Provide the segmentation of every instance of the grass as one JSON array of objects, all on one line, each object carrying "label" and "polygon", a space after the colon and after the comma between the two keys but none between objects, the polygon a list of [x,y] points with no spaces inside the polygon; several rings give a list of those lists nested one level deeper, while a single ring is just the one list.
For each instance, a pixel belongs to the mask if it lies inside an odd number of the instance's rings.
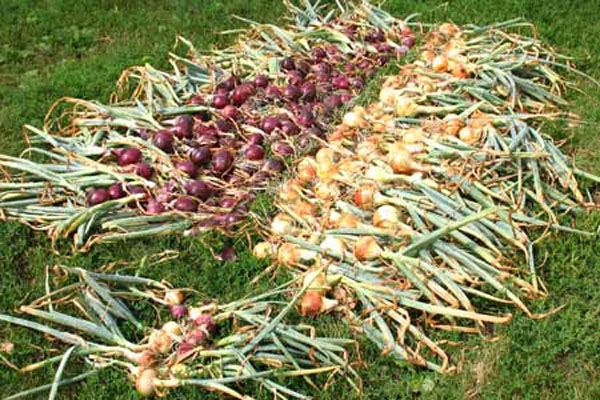
[{"label": "grass", "polygon": [[[4,0],[0,17],[0,148],[3,153],[17,154],[24,146],[21,126],[26,123],[39,125],[49,105],[60,96],[107,99],[119,74],[125,67],[146,62],[163,67],[176,34],[182,34],[202,48],[227,42],[229,38],[218,35],[218,31],[240,25],[229,15],[236,14],[261,21],[277,21],[283,11],[279,2],[266,0],[228,0],[204,2],[180,1],[43,1]],[[537,247],[538,260],[544,263],[540,270],[551,295],[533,304],[535,311],[545,311],[564,304],[562,311],[546,319],[535,321],[518,314],[512,324],[495,329],[493,341],[472,336],[455,348],[454,358],[463,359],[461,372],[453,376],[440,376],[380,358],[369,346],[365,346],[367,367],[363,370],[365,399],[459,399],[463,398],[584,399],[600,398],[600,330],[597,325],[600,318],[600,243],[560,234]],[[244,250],[245,242],[234,243],[239,251],[239,261],[223,264],[214,261],[208,247],[218,250],[231,240],[213,234],[202,241],[172,237],[96,247],[88,254],[71,257],[54,255],[45,236],[14,223],[1,223],[0,228],[0,311],[6,312],[42,292],[46,264],[66,263],[92,269],[109,262],[128,259],[132,268],[143,256],[171,249],[179,251],[180,257],[167,265],[143,267],[140,274],[164,278],[176,285],[191,286],[198,290],[200,297],[228,300],[249,292],[248,280],[264,268]],[[388,0],[386,7],[399,16],[421,11],[423,20],[482,24],[523,16],[536,25],[542,38],[567,54],[574,56],[580,69],[600,79],[600,49],[597,1],[460,0],[450,2]],[[600,172],[597,128],[600,121],[600,91],[582,80],[577,86],[583,93],[572,90],[568,95],[574,110],[588,122],[575,130],[552,132],[574,150],[579,164],[596,173]],[[115,371],[106,371],[79,385],[60,391],[64,399],[132,399],[137,397],[125,377]],[[0,342],[9,341],[16,345],[10,360],[20,365],[49,355],[48,347],[39,335],[1,325]],[[33,375],[20,375],[6,367],[0,367],[0,398],[25,388],[51,381],[54,371],[45,370]],[[345,327],[333,318],[325,318],[318,325],[329,333],[340,333]],[[578,217],[576,226],[593,229],[600,223],[600,215]],[[202,391],[183,390],[174,393],[172,398],[191,399],[207,398]],[[317,394],[318,399],[332,399],[348,389],[343,384]],[[69,254],[65,243],[60,249]],[[264,392],[257,397],[269,398]]]}]

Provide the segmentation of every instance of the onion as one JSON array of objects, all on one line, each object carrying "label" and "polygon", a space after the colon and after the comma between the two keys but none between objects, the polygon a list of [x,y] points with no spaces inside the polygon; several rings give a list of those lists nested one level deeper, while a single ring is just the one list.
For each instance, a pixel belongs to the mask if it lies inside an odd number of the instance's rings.
[{"label": "onion", "polygon": [[225,95],[215,95],[212,100],[212,106],[217,109],[222,109],[226,107],[229,103],[229,101]]},{"label": "onion", "polygon": [[219,256],[220,260],[225,262],[234,261],[237,259],[237,256],[234,248],[230,246],[226,246],[220,253]]},{"label": "onion", "polygon": [[332,236],[328,236],[321,242],[320,247],[321,249],[337,258],[343,258],[345,251],[345,246],[344,242],[340,238]]},{"label": "onion", "polygon": [[372,260],[380,256],[383,250],[372,236],[362,236],[355,242],[354,249],[354,254],[358,260]]},{"label": "onion", "polygon": [[481,134],[479,129],[475,129],[467,126],[461,129],[460,130],[458,134],[459,139],[466,143],[470,144],[475,142],[479,140]]},{"label": "onion", "polygon": [[303,79],[303,75],[300,71],[296,70],[295,70],[288,72],[287,82],[292,85],[297,86],[298,86],[302,85]]},{"label": "onion", "polygon": [[285,120],[281,122],[281,130],[285,135],[289,136],[299,134],[300,130],[296,124],[293,121],[289,120]]},{"label": "onion", "polygon": [[321,311],[323,307],[323,296],[319,291],[308,290],[302,298],[300,306],[300,311],[301,315],[305,316],[314,317],[318,315]]},{"label": "onion", "polygon": [[401,44],[409,49],[413,47],[415,43],[415,41],[414,36],[403,36],[401,40]]},{"label": "onion", "polygon": [[140,161],[142,157],[142,154],[140,150],[136,148],[127,148],[120,152],[118,156],[118,164],[121,166],[125,166],[129,165],[134,164]]},{"label": "onion", "polygon": [[154,137],[153,141],[155,146],[165,152],[170,153],[173,151],[173,137],[172,133],[168,130],[164,129],[157,132]]},{"label": "onion", "polygon": [[351,128],[357,128],[361,127],[365,125],[364,114],[365,116],[364,109],[357,110],[356,107],[354,110],[345,114],[343,118],[343,123]]},{"label": "onion", "polygon": [[260,127],[262,130],[268,134],[272,133],[273,131],[281,126],[281,124],[280,120],[276,117],[267,117],[262,120]]},{"label": "onion", "polygon": [[303,111],[298,115],[297,120],[299,124],[300,125],[304,127],[309,127],[313,125],[314,123],[314,117],[312,113],[313,112],[308,111],[304,110],[306,111]]},{"label": "onion", "polygon": [[154,382],[157,378],[157,374],[156,370],[152,369],[144,369],[140,374],[136,380],[135,386],[138,393],[143,397],[148,397],[152,396],[156,394],[156,387]]},{"label": "onion", "polygon": [[126,196],[126,194],[123,188],[123,184],[121,183],[115,183],[108,188],[109,195],[111,199],[118,199],[122,198]]},{"label": "onion", "polygon": [[315,185],[314,190],[315,196],[320,199],[324,201],[337,199],[339,197],[340,193],[338,186],[333,182],[320,182]]},{"label": "onion", "polygon": [[280,89],[276,86],[268,86],[265,91],[265,93],[268,98],[277,99],[278,99],[282,97],[282,93]]},{"label": "onion", "polygon": [[233,76],[229,76],[229,77],[219,83],[217,86],[218,89],[223,89],[227,91],[229,91],[233,90],[236,84],[236,78]]},{"label": "onion", "polygon": [[194,178],[197,174],[197,170],[196,166],[192,161],[188,160],[184,160],[176,163],[175,166],[179,171],[185,174],[190,177]]},{"label": "onion", "polygon": [[283,92],[283,96],[291,100],[295,100],[299,99],[302,94],[301,90],[297,86],[290,84],[285,87]]},{"label": "onion", "polygon": [[222,109],[220,113],[223,118],[234,119],[235,119],[239,116],[236,106],[232,105],[227,105]]},{"label": "onion", "polygon": [[390,205],[383,205],[378,208],[373,215],[373,224],[377,227],[388,229],[393,228],[398,225],[399,219],[399,213],[397,208]]},{"label": "onion", "polygon": [[180,197],[176,199],[173,205],[174,208],[179,211],[184,212],[196,212],[198,208],[198,203],[194,198],[185,196],[187,197]]},{"label": "onion", "polygon": [[339,219],[337,220],[336,225],[339,228],[356,228],[360,226],[360,219],[354,215],[352,214],[345,213],[340,215]]},{"label": "onion", "polygon": [[209,148],[207,147],[201,146],[192,149],[189,154],[191,161],[197,165],[202,165],[208,162],[211,158],[211,153]]},{"label": "onion", "polygon": [[212,333],[217,330],[216,329],[216,324],[211,314],[206,313],[202,313],[201,315],[195,317],[193,321],[196,326],[205,329],[207,332]]},{"label": "onion", "polygon": [[148,214],[152,214],[154,215],[163,213],[165,210],[165,208],[162,203],[154,199],[150,199],[147,204],[146,207],[146,211]]},{"label": "onion", "polygon": [[397,96],[395,100],[396,105],[395,110],[397,116],[402,117],[411,117],[415,115],[418,111],[418,107],[416,103],[411,99],[407,97],[401,96]]},{"label": "onion", "polygon": [[175,289],[171,289],[173,290],[168,290],[166,291],[163,299],[167,304],[172,305],[177,305],[182,304],[185,300],[185,294],[183,291]]},{"label": "onion", "polygon": [[280,187],[278,193],[279,197],[286,202],[291,202],[299,199],[301,191],[301,186],[298,181],[291,179],[284,182]]},{"label": "onion", "polygon": [[421,169],[418,163],[415,162],[410,153],[405,147],[400,145],[395,145],[390,151],[387,158],[388,163],[392,168],[395,173],[402,174],[409,174],[413,172]]},{"label": "onion", "polygon": [[433,60],[431,64],[432,64],[432,69],[436,72],[444,72],[447,70],[448,66],[448,60],[445,56],[441,55],[437,55]]},{"label": "onion", "polygon": [[265,155],[265,151],[262,147],[258,145],[252,144],[246,148],[245,153],[246,158],[253,161],[261,160],[263,159]]},{"label": "onion", "polygon": [[149,338],[148,345],[154,352],[162,354],[166,354],[170,351],[172,344],[172,340],[168,333],[162,330],[154,330],[151,334]]},{"label": "onion", "polygon": [[129,185],[128,185],[126,189],[127,192],[132,195],[143,194],[144,194],[144,197],[137,201],[142,201],[147,199],[148,195],[148,194],[145,188],[141,186]]},{"label": "onion", "polygon": [[200,95],[195,95],[189,100],[189,104],[194,105],[204,105],[205,103],[204,97]]},{"label": "onion", "polygon": [[149,179],[152,177],[153,173],[153,169],[146,163],[142,162],[135,165],[134,172],[137,175],[143,177],[141,178]]},{"label": "onion", "polygon": [[109,190],[108,190],[104,188],[97,188],[99,189],[94,189],[89,192],[87,196],[87,202],[90,206],[94,206],[103,203],[107,201],[111,198]]},{"label": "onion", "polygon": [[274,235],[279,236],[283,236],[294,232],[294,224],[292,218],[285,214],[279,212],[273,219],[271,223],[271,231]]},{"label": "onion", "polygon": [[374,203],[375,194],[379,192],[378,188],[375,184],[371,183],[361,185],[354,193],[353,199],[356,205],[363,209],[368,209],[372,207]]},{"label": "onion", "polygon": [[340,106],[342,103],[341,99],[339,95],[329,95],[323,99],[323,105],[324,105],[326,109],[331,110],[336,108]]},{"label": "onion", "polygon": [[225,133],[230,132],[234,130],[234,124],[228,119],[218,119],[215,123],[215,124],[217,128],[220,132]]},{"label": "onion", "polygon": [[173,318],[178,319],[184,318],[186,316],[187,312],[187,308],[183,305],[179,304],[180,305],[173,305],[169,307],[170,312]]},{"label": "onion", "polygon": [[285,58],[281,61],[281,68],[288,71],[290,70],[294,70],[296,67],[293,59],[289,57]]},{"label": "onion", "polygon": [[349,89],[350,87],[350,82],[346,75],[341,75],[334,78],[333,78],[332,82],[334,86],[338,89]]},{"label": "onion", "polygon": [[304,157],[298,164],[296,168],[298,178],[302,182],[311,182],[315,179],[316,175],[316,163],[314,158],[310,157]]},{"label": "onion", "polygon": [[351,82],[351,86],[354,88],[358,89],[362,89],[364,87],[365,83],[363,78],[357,77],[359,78],[354,78]]},{"label": "onion", "polygon": [[260,88],[265,88],[267,87],[269,83],[269,79],[267,76],[263,75],[257,75],[254,80],[255,85]]},{"label": "onion", "polygon": [[272,173],[278,173],[283,171],[285,167],[285,166],[281,160],[271,158],[266,160],[263,165],[263,169],[265,172]]},{"label": "onion", "polygon": [[219,150],[213,154],[211,165],[213,171],[218,174],[223,174],[229,170],[233,164],[234,160],[233,155],[227,150]]},{"label": "onion", "polygon": [[273,245],[271,243],[267,242],[260,242],[254,246],[253,250],[253,254],[256,258],[261,259],[265,259],[269,257],[272,257],[275,253],[275,249]]},{"label": "onion", "polygon": [[341,102],[345,104],[353,100],[354,98],[354,96],[348,93],[345,93],[340,96],[340,98]]},{"label": "onion", "polygon": [[311,52],[314,58],[318,60],[320,60],[327,57],[327,53],[323,48],[319,47],[314,47]]},{"label": "onion", "polygon": [[307,101],[311,101],[315,99],[317,91],[316,86],[311,82],[306,82],[302,84],[300,88],[301,92],[301,96],[303,100]]},{"label": "onion", "polygon": [[271,149],[273,153],[283,157],[292,156],[294,153],[294,149],[288,144],[284,142],[276,142],[271,145]]},{"label": "onion", "polygon": [[190,180],[185,183],[184,186],[186,193],[199,199],[205,202],[211,196],[212,192],[211,187],[206,183],[202,181],[194,180]]},{"label": "onion", "polygon": [[193,135],[193,126],[194,122],[192,117],[188,115],[183,115],[176,118],[175,123],[175,127],[173,131],[176,136],[181,139],[186,138],[191,138]]},{"label": "onion", "polygon": [[161,329],[170,335],[174,337],[176,337],[181,336],[183,332],[182,328],[177,322],[173,321],[168,321],[163,325]]}]

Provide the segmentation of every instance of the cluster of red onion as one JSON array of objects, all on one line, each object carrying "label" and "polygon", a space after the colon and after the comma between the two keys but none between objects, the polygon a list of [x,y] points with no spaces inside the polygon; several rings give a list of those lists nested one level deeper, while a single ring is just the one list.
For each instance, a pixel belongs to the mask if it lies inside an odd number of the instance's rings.
[{"label": "cluster of red onion", "polygon": [[189,105],[204,109],[191,115],[181,115],[173,120],[162,122],[170,127],[157,131],[141,130],[136,133],[168,156],[174,168],[165,178],[164,167],[159,172],[139,148],[116,148],[112,152],[123,172],[133,173],[158,184],[153,188],[116,183],[108,188],[92,188],[88,194],[88,205],[95,205],[131,194],[146,194],[132,205],[148,214],[160,214],[171,211],[187,213],[199,212],[207,215],[202,224],[209,226],[226,226],[240,221],[247,212],[247,202],[255,196],[255,190],[262,187],[285,168],[284,158],[311,152],[315,140],[321,137],[335,110],[351,101],[363,88],[367,79],[391,59],[403,56],[414,44],[414,34],[406,25],[399,31],[366,30],[350,24],[344,32],[352,40],[360,40],[371,44],[354,52],[343,52],[335,45],[312,48],[310,54],[286,57],[280,63],[280,72],[276,77],[259,74],[245,80],[232,75],[217,84],[210,93],[198,93],[189,99]]}]

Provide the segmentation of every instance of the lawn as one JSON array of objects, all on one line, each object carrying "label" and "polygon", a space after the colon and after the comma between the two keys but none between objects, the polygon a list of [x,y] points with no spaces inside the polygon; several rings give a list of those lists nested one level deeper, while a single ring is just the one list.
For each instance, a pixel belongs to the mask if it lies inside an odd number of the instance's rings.
[{"label": "lawn", "polygon": [[[16,154],[23,148],[22,124],[40,125],[47,108],[61,96],[107,100],[122,69],[145,62],[162,67],[178,33],[191,39],[199,49],[228,42],[230,38],[217,33],[241,24],[229,16],[236,14],[260,21],[278,22],[284,7],[277,0],[176,1],[45,1],[3,0],[0,15],[0,148],[3,153]],[[393,363],[365,345],[364,399],[451,399],[472,398],[592,399],[600,397],[600,245],[595,240],[560,234],[537,246],[538,262],[550,295],[532,304],[533,310],[542,312],[564,304],[562,311],[543,320],[532,320],[518,313],[511,325],[498,328],[487,337],[453,338],[463,341],[452,352],[463,368],[457,375],[443,376]],[[202,297],[229,300],[258,289],[247,282],[266,266],[251,257],[244,241],[234,242],[238,250],[238,261],[224,264],[215,262],[208,247],[218,250],[231,240],[217,235],[188,239],[174,237],[97,246],[90,253],[69,257],[69,243],[59,244],[60,256],[53,252],[46,237],[16,223],[1,223],[0,228],[0,312],[9,312],[43,292],[45,266],[63,263],[93,269],[110,262],[127,259],[133,269],[143,256],[169,249],[179,251],[179,257],[168,264],[143,267],[139,274],[167,279],[174,284],[194,287]],[[600,80],[600,41],[599,6],[596,0],[460,0],[447,2],[388,0],[385,8],[400,16],[420,11],[422,20],[483,24],[521,16],[534,23],[545,42],[574,57],[580,69]],[[600,121],[600,90],[582,79],[567,96],[574,112],[581,114],[587,123],[567,132],[555,129],[552,133],[574,151],[580,166],[600,174],[598,125]],[[117,399],[138,398],[125,377],[109,370],[61,393],[65,399]],[[19,365],[48,356],[48,346],[39,335],[1,325],[0,342],[9,341],[16,345],[10,360]],[[0,369],[0,398],[25,388],[51,381],[54,372],[50,369],[23,376],[2,365]],[[576,226],[592,230],[600,224],[600,213],[579,216]],[[333,334],[343,329],[343,324],[327,317],[318,322],[319,328]],[[206,399],[205,392],[187,390],[174,392],[172,398]],[[333,398],[349,389],[341,384],[316,395],[319,399]],[[269,398],[268,394],[256,393],[258,398]]]}]

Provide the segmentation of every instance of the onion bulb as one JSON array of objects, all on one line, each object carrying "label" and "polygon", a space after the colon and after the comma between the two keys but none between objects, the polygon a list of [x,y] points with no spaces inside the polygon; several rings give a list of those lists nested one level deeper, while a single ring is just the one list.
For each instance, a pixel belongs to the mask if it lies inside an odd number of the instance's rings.
[{"label": "onion bulb", "polygon": [[467,126],[461,129],[458,134],[459,139],[466,143],[470,144],[475,142],[479,140],[481,134],[479,129],[475,129]]},{"label": "onion bulb", "polygon": [[278,192],[279,197],[286,202],[291,202],[296,200],[300,198],[301,187],[299,183],[294,179],[290,179],[282,184]]},{"label": "onion bulb", "polygon": [[296,169],[298,178],[302,182],[309,182],[313,181],[316,176],[316,163],[314,158],[307,156],[301,160],[298,164]]},{"label": "onion bulb", "polygon": [[273,219],[271,225],[271,231],[274,235],[278,236],[282,236],[290,234],[294,231],[294,222],[291,217],[282,213],[278,213]]},{"label": "onion bulb", "polygon": [[445,23],[441,24],[439,28],[438,27],[439,32],[447,36],[454,36],[459,30],[457,26],[451,23]]},{"label": "onion bulb", "polygon": [[361,223],[359,218],[356,216],[352,214],[347,213],[343,213],[339,218],[337,222],[337,227],[340,228],[355,228],[359,227]]},{"label": "onion bulb", "polygon": [[154,330],[150,335],[148,344],[151,349],[156,353],[165,354],[170,351],[172,344],[172,340],[168,333],[162,330]]},{"label": "onion bulb", "polygon": [[387,160],[389,164],[395,173],[402,174],[409,174],[415,171],[420,170],[419,164],[415,162],[410,153],[407,149],[401,146],[395,146],[388,154]]},{"label": "onion bulb", "polygon": [[447,71],[448,67],[448,59],[443,55],[439,55],[435,57],[431,63],[432,69],[436,72],[443,72]]},{"label": "onion bulb", "polygon": [[140,375],[137,377],[135,385],[137,391],[141,396],[145,397],[149,397],[155,395],[156,390],[155,381],[157,378],[157,374],[156,370],[152,369],[146,369],[141,371]]},{"label": "onion bulb", "polygon": [[378,157],[379,153],[379,149],[376,143],[372,141],[364,141],[359,143],[356,147],[355,152],[356,154],[362,161],[369,162],[373,160]]},{"label": "onion bulb", "polygon": [[396,104],[396,100],[399,95],[398,96],[399,91],[396,89],[392,87],[385,87],[380,91],[379,98],[380,102],[384,104],[386,106],[393,106]]},{"label": "onion bulb", "polygon": [[178,378],[188,378],[191,374],[190,368],[187,365],[179,363],[170,367],[170,370],[171,374]]},{"label": "onion bulb", "polygon": [[260,259],[264,259],[270,257],[274,255],[275,251],[274,245],[268,242],[260,242],[254,246],[253,250],[253,254],[256,258]]},{"label": "onion bulb", "polygon": [[318,164],[323,164],[327,163],[330,164],[334,164],[336,160],[335,152],[332,149],[325,147],[319,150],[316,154],[315,158]]},{"label": "onion bulb", "polygon": [[375,194],[379,192],[377,185],[371,183],[367,183],[359,186],[356,190],[354,194],[353,199],[356,205],[363,209],[370,209],[373,205]]},{"label": "onion bulb", "polygon": [[338,187],[336,183],[330,182],[320,182],[315,185],[314,192],[317,198],[327,201],[328,200],[333,200],[339,198],[340,192]]},{"label": "onion bulb", "polygon": [[310,291],[310,290],[306,292],[302,298],[300,306],[300,311],[301,315],[313,317],[318,315],[323,307],[323,296],[320,292],[316,291]]},{"label": "onion bulb", "polygon": [[185,295],[183,291],[174,289],[172,290],[168,290],[165,292],[164,299],[165,302],[170,305],[178,305],[183,303],[185,299]]},{"label": "onion bulb", "polygon": [[396,104],[395,111],[396,115],[400,117],[411,117],[417,114],[418,108],[417,104],[411,99],[403,96],[399,96],[396,100]]},{"label": "onion bulb", "polygon": [[421,143],[425,137],[424,131],[419,128],[411,128],[407,130],[406,130],[402,136],[402,142],[408,144]]},{"label": "onion bulb", "polygon": [[176,337],[181,336],[183,332],[181,327],[177,322],[173,321],[168,321],[163,325],[161,329],[168,334],[174,337]]},{"label": "onion bulb", "polygon": [[380,256],[383,250],[372,236],[362,236],[355,242],[354,249],[354,254],[358,260],[372,260]]},{"label": "onion bulb", "polygon": [[304,275],[303,282],[303,288],[308,288],[308,291],[315,291],[320,293],[325,294],[328,289],[326,276],[323,271],[309,271]]},{"label": "onion bulb", "polygon": [[345,245],[344,241],[337,237],[332,236],[328,236],[320,243],[320,248],[324,251],[336,257],[341,258],[345,255]]},{"label": "onion bulb", "polygon": [[399,213],[397,208],[393,206],[389,205],[384,205],[377,208],[373,215],[373,224],[377,227],[381,228],[388,229],[395,227],[399,221]]},{"label": "onion bulb", "polygon": [[452,136],[457,136],[460,131],[464,126],[464,122],[462,120],[458,115],[454,114],[448,114],[444,119],[444,123],[443,127],[445,134]]},{"label": "onion bulb", "polygon": [[344,124],[351,128],[357,128],[364,127],[366,124],[365,118],[366,112],[364,108],[356,105],[352,111],[346,113],[343,118],[343,124]]}]

